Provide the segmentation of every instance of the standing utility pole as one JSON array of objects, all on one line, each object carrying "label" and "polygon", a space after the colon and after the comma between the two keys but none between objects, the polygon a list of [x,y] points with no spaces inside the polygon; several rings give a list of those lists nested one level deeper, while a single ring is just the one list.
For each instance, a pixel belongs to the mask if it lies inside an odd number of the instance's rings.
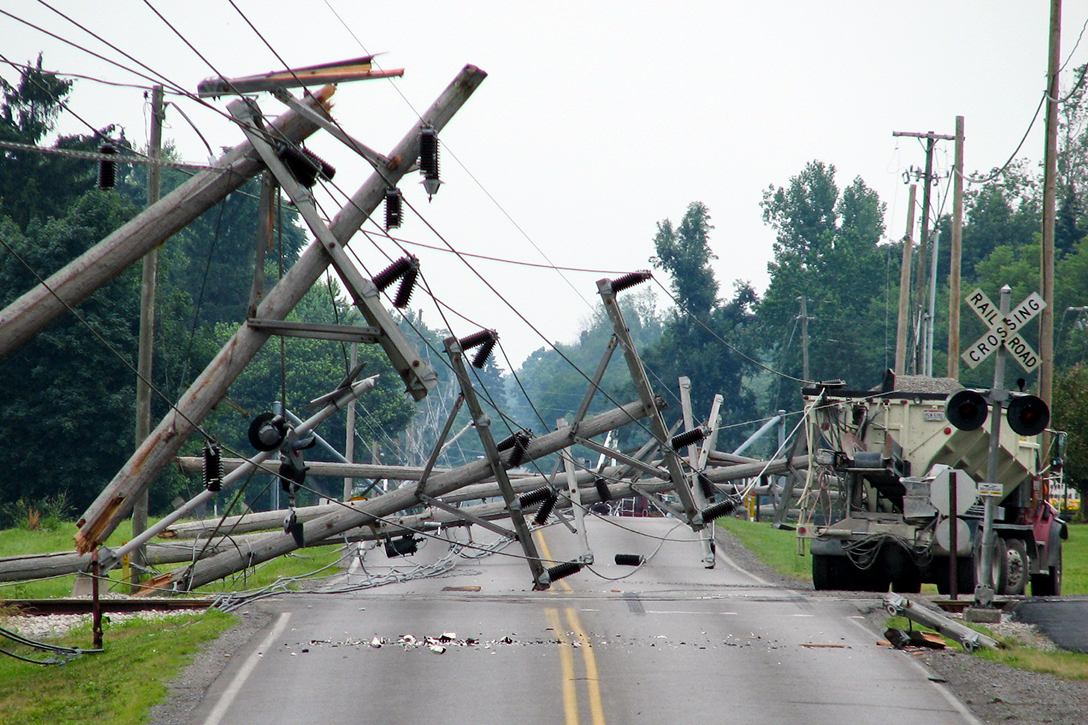
[{"label": "standing utility pole", "polygon": [[798,297],[800,304],[800,313],[799,318],[801,322],[802,343],[803,369],[802,376],[805,381],[811,380],[810,376],[809,355],[808,318],[807,311],[807,300],[805,296]]},{"label": "standing utility pole", "polygon": [[[354,463],[355,437],[356,402],[353,397],[347,406],[346,420],[345,457],[349,463]],[[348,502],[351,498],[355,480],[349,476],[344,478],[342,502]],[[358,363],[358,343],[352,343],[350,357],[349,370],[354,370]]]},{"label": "standing utility pole", "polygon": [[[923,177],[922,225],[919,248],[919,253],[916,263],[915,285],[913,291],[911,309],[916,316],[915,350],[911,360],[911,366],[916,374],[922,370],[926,359],[923,341],[927,339],[928,335],[923,326],[923,311],[925,268],[928,255],[930,197],[933,178],[933,154],[936,140],[953,140],[955,137],[931,132],[893,132],[893,137],[909,137],[926,139],[926,162]],[[932,319],[927,322],[932,327]]]},{"label": "standing utility pole", "polygon": [[913,237],[915,213],[917,185],[913,183],[910,187],[906,230],[903,241],[898,308],[896,345],[894,371],[899,375],[906,374],[906,356],[909,319],[911,280],[911,264],[913,249]]},{"label": "standing utility pole", "polygon": [[[1057,171],[1057,144],[1060,55],[1061,0],[1051,0],[1051,16],[1049,50],[1044,178],[1041,274],[1041,292],[1045,305],[1040,315],[1040,330],[1039,337],[1041,365],[1039,377],[1039,396],[1049,407],[1052,401],[1053,369],[1054,238]],[[1043,454],[1047,455],[1050,437],[1045,433],[1041,442]]]},{"label": "standing utility pole", "polygon": [[[153,372],[153,352],[155,328],[155,306],[157,290],[158,256],[158,246],[147,252],[143,259],[136,392],[136,414],[135,445],[137,449],[147,437],[151,428],[151,383]],[[161,84],[152,87],[149,153],[151,159],[157,161],[162,158],[162,131],[164,119],[164,93]],[[132,520],[133,538],[146,530],[148,517],[148,493],[146,488],[137,498],[133,509]],[[161,196],[161,166],[153,163],[148,167],[147,206],[151,207],[158,202]],[[133,552],[132,584],[140,583],[145,552],[142,547]]]},{"label": "standing utility pole", "polygon": [[956,116],[955,148],[955,163],[953,171],[953,210],[949,288],[949,319],[947,377],[959,380],[960,334],[960,313],[963,204],[964,144],[964,116]]}]

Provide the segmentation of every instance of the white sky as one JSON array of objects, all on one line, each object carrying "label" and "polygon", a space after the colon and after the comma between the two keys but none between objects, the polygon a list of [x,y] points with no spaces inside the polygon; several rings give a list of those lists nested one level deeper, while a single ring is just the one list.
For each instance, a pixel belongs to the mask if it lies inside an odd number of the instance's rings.
[{"label": "white sky", "polygon": [[[414,176],[401,183],[410,201],[451,244],[464,252],[601,270],[629,271],[648,267],[657,220],[679,222],[689,201],[702,200],[711,210],[717,275],[725,296],[739,277],[765,289],[774,231],[762,223],[759,201],[768,184],[783,185],[811,159],[835,164],[841,189],[859,174],[886,201],[889,236],[904,232],[907,194],[902,171],[925,162],[917,140],[892,138],[892,130],[953,134],[955,115],[966,116],[966,169],[984,171],[1004,163],[1025,133],[1045,86],[1049,8],[1047,0],[858,0],[734,2],[369,2],[341,0],[235,0],[288,65],[301,66],[384,51],[382,66],[407,69],[403,79],[341,85],[334,112],[344,128],[379,151],[388,151],[416,118],[468,62],[490,75],[443,133],[443,187],[430,205]],[[473,264],[507,301],[500,300],[452,255],[416,248],[428,281],[441,301],[483,326],[496,328],[515,365],[545,342],[509,309],[508,301],[548,340],[570,341],[590,311],[600,273],[556,272],[480,261]],[[140,0],[99,2],[53,0],[51,4],[170,80],[192,90],[213,72]],[[152,2],[224,75],[239,76],[281,68],[273,55],[226,0]],[[129,83],[148,82],[0,14],[0,54],[24,63],[43,51],[45,68]],[[146,107],[141,90],[77,82],[71,107],[96,128],[119,122],[136,145],[146,145]],[[133,64],[35,1],[14,0],[1,9],[129,66]],[[339,169],[335,184],[350,194],[365,181],[366,167],[327,135],[319,134],[309,145]],[[221,116],[185,98],[175,98],[215,149],[240,143],[242,135]],[[1088,61],[1088,40],[1072,51],[1088,14],[1088,0],[1065,0],[1061,51],[1070,68]],[[179,113],[170,110],[166,135],[177,142],[186,160],[204,162],[208,153]],[[399,238],[442,246],[423,222],[409,214]],[[361,235],[352,245],[372,273],[386,265],[386,257]],[[1043,156],[1042,114],[1020,154],[1034,162]],[[433,327],[443,324],[418,290],[413,300]],[[940,171],[951,165],[953,145],[942,141],[936,158]],[[86,133],[86,127],[68,116],[60,126],[64,133]],[[476,325],[450,318],[459,337],[476,331]],[[278,114],[280,105],[267,97],[261,107]],[[17,74],[3,65],[0,75],[12,81]]]}]

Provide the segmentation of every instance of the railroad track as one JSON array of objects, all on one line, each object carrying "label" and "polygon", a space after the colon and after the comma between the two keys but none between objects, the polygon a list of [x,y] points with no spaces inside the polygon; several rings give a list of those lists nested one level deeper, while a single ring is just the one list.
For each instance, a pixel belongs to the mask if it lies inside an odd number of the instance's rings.
[{"label": "railroad track", "polygon": [[[118,612],[174,611],[207,609],[215,599],[207,598],[103,598],[99,600],[103,613]],[[92,601],[88,598],[58,598],[54,599],[0,599],[0,609],[15,608],[22,614],[37,616],[56,614],[86,614],[92,612]]]}]

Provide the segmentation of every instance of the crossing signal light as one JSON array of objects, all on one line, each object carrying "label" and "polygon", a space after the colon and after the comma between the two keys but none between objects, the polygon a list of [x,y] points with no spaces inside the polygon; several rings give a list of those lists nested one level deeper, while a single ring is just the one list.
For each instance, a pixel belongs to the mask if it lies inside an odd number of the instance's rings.
[{"label": "crossing signal light", "polygon": [[1007,411],[1007,419],[1010,426],[1017,434],[1024,436],[1034,436],[1043,432],[1048,426],[1050,419],[1050,412],[1048,407],[1042,399],[1032,395],[1017,395],[1010,401]]},{"label": "crossing signal light", "polygon": [[946,417],[956,428],[966,431],[976,430],[984,424],[988,415],[988,405],[986,400],[978,391],[964,389],[954,394],[947,400],[945,413]]}]

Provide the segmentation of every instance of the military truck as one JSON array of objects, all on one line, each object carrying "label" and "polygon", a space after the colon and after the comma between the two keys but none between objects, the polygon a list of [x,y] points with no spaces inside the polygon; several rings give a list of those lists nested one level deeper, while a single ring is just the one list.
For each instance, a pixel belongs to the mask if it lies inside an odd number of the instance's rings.
[{"label": "military truck", "polygon": [[[994,595],[1024,595],[1029,582],[1034,595],[1057,595],[1062,591],[1062,540],[1068,537],[1068,528],[1048,499],[1048,486],[1061,481],[1061,459],[1044,455],[1037,436],[1020,435],[1008,423],[1016,416],[1039,416],[1040,408],[1015,404],[1001,422],[995,481],[987,481],[991,427],[981,422],[994,413],[981,393],[967,392],[953,379],[894,375],[890,370],[877,390],[851,391],[832,383],[804,389],[807,439],[812,459],[801,497],[797,536],[808,541],[815,589],[918,592],[923,583],[935,583],[940,593],[973,593],[984,559],[989,559]],[[991,557],[982,557],[984,505],[979,493],[991,496],[995,504]],[[946,410],[952,398],[956,409]]]}]

